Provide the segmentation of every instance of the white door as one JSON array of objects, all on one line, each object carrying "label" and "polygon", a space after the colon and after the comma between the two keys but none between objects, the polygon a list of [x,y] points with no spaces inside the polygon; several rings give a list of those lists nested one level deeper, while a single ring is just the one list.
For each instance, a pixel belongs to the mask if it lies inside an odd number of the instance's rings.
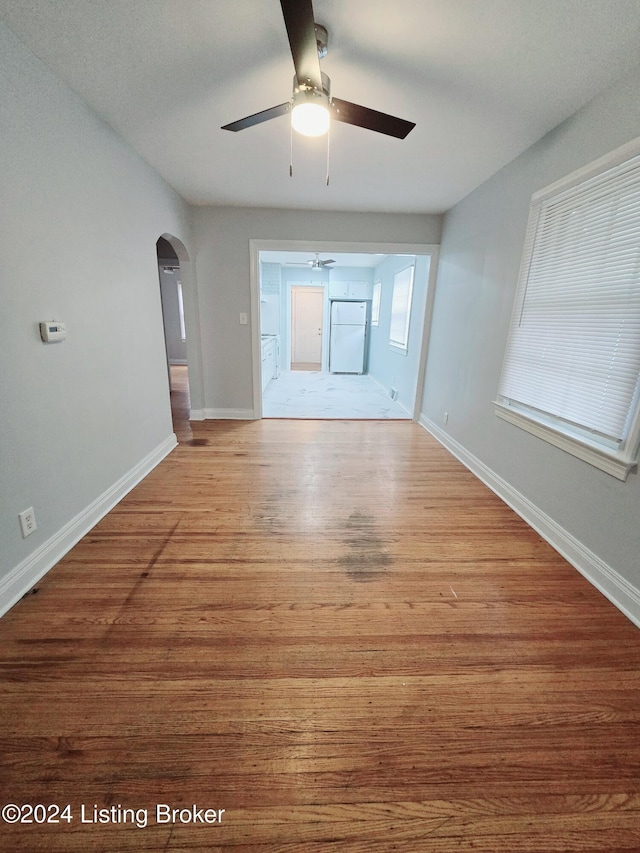
[{"label": "white door", "polygon": [[292,286],[291,291],[291,370],[320,370],[322,361],[322,337],[324,302],[324,288],[308,286]]}]

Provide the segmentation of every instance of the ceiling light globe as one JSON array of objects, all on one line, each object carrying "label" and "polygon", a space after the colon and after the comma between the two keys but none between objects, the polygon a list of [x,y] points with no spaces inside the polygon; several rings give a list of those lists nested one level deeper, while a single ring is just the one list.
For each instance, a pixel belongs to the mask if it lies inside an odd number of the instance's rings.
[{"label": "ceiling light globe", "polygon": [[330,121],[330,116],[328,108],[328,98],[316,92],[299,91],[294,96],[294,101],[291,116],[292,128],[304,136],[322,136],[328,132]]}]

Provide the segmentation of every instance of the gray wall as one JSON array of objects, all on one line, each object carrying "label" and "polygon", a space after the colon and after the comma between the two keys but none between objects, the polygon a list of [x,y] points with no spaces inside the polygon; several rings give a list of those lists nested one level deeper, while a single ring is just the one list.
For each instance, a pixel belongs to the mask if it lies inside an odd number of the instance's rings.
[{"label": "gray wall", "polygon": [[[595,565],[600,559],[603,578],[610,568],[636,588],[627,592],[640,603],[640,488],[638,475],[633,473],[625,484],[495,417],[492,404],[496,395],[532,193],[636,137],[640,132],[640,72],[601,95],[482,185],[447,214],[444,223],[423,403],[424,415],[448,436],[567,533],[566,542],[589,550],[588,561]],[[449,423],[444,426],[443,411],[449,411]]]},{"label": "gray wall", "polygon": [[[32,577],[25,568],[47,547],[64,549],[75,525],[110,489],[170,441],[172,434],[155,241],[164,233],[175,235],[188,245],[188,210],[178,196],[101,120],[0,24],[0,170],[1,204],[0,253],[3,263],[0,339],[4,359],[0,379],[0,604],[19,566],[25,583]],[[47,346],[39,340],[38,321],[50,319],[67,321],[68,340]],[[32,505],[36,511],[37,531],[26,540],[21,535],[17,513]]]},{"label": "gray wall", "polygon": [[[251,325],[239,326],[239,312],[250,312],[250,240],[296,240],[348,242],[426,244],[439,243],[441,216],[320,212],[254,208],[210,207],[194,209],[194,238],[197,244],[196,275],[198,283],[202,365],[203,408],[220,412],[252,412],[253,405]],[[193,372],[190,360],[190,379]]]}]

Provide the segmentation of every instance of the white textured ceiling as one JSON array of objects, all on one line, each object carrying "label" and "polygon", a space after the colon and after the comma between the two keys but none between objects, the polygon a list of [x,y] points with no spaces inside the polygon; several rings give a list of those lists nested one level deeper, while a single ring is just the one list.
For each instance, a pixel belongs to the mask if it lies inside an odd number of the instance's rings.
[{"label": "white textured ceiling", "polygon": [[0,0],[0,16],[25,44],[75,90],[191,203],[368,211],[443,212],[600,91],[631,70],[640,59],[640,0],[321,0],[314,0],[315,18],[329,29],[329,55],[321,62],[338,97],[415,121],[417,126],[404,142],[337,122],[330,134],[330,186],[325,185],[326,153],[324,140],[294,139],[294,177],[289,177],[290,130],[287,115],[236,134],[220,130],[221,125],[288,100],[291,93],[293,67],[279,2],[273,0]]}]

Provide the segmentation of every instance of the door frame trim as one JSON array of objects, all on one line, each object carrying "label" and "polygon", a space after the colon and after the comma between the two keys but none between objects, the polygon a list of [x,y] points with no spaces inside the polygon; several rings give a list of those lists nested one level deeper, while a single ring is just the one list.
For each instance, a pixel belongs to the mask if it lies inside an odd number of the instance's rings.
[{"label": "door frame trim", "polygon": [[320,283],[312,285],[308,285],[303,283],[289,282],[287,288],[287,321],[289,325],[289,345],[283,361],[290,366],[293,362],[293,297],[294,289],[311,289],[315,291],[320,291],[322,295],[321,326],[321,332],[322,336],[320,345],[321,349],[320,358],[321,369],[324,369],[325,357],[324,335],[325,333],[325,320],[327,297],[327,287],[325,283]]},{"label": "door frame trim", "polygon": [[417,423],[420,416],[430,330],[434,299],[439,244],[368,242],[355,242],[258,239],[252,237],[249,241],[250,263],[250,293],[253,381],[253,418],[262,419],[261,363],[259,255],[261,251],[304,251],[314,253],[334,252],[351,253],[426,255],[430,256],[430,265],[427,295],[423,320],[421,348],[412,415],[412,419]]}]

